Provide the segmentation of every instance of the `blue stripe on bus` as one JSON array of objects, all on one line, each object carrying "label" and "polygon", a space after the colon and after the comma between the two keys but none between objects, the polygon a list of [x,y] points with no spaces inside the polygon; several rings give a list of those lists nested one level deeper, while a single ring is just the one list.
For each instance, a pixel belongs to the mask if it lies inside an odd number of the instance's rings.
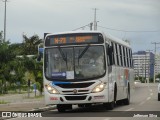
[{"label": "blue stripe on bus", "polygon": [[65,84],[71,84],[71,82],[52,82],[52,85]]}]

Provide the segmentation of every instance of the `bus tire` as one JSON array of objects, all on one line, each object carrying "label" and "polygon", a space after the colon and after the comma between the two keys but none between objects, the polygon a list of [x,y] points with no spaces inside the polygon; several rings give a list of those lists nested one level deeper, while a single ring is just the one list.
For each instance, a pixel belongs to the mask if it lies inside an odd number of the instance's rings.
[{"label": "bus tire", "polygon": [[116,104],[117,94],[117,85],[115,83],[114,90],[114,97],[112,102],[106,103],[104,104],[107,110],[113,110],[113,108],[114,108]]},{"label": "bus tire", "polygon": [[113,101],[109,103],[107,103],[106,109],[109,110],[113,110],[114,106],[114,101]]},{"label": "bus tire", "polygon": [[127,98],[123,100],[124,105],[129,105],[130,103],[130,87],[128,83],[127,97]]},{"label": "bus tire", "polygon": [[122,105],[123,104],[123,100],[118,100],[117,102],[116,100],[116,105]]},{"label": "bus tire", "polygon": [[66,104],[58,104],[57,107],[58,112],[64,112],[68,109],[72,109],[72,105]]},{"label": "bus tire", "polygon": [[158,93],[158,101],[160,101],[160,93]]}]

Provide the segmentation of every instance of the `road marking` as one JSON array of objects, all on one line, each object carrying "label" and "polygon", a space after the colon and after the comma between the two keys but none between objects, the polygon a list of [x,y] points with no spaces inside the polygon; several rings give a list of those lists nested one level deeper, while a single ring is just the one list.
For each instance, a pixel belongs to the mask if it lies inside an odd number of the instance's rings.
[{"label": "road marking", "polygon": [[151,98],[152,97],[148,97],[147,100],[150,100]]},{"label": "road marking", "polygon": [[40,103],[42,101],[30,101],[26,102],[22,102],[10,103],[8,104],[18,104],[31,103]]},{"label": "road marking", "polygon": [[142,101],[139,105],[143,105],[145,102],[146,101]]},{"label": "road marking", "polygon": [[106,118],[103,120],[111,120],[111,118]]},{"label": "road marking", "polygon": [[124,111],[130,111],[134,109],[135,108],[130,108],[128,109]]},{"label": "road marking", "polygon": [[152,89],[150,89],[150,92],[152,92]]},{"label": "road marking", "polygon": [[151,97],[153,94],[154,93],[150,93]]}]

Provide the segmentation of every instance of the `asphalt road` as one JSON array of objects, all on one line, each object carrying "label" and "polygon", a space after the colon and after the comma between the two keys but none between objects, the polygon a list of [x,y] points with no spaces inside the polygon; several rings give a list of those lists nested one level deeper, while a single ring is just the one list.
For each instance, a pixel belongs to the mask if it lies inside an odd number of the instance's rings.
[{"label": "asphalt road", "polygon": [[[160,117],[158,117],[156,116],[160,116],[160,102],[158,101],[157,94],[157,88],[158,84],[148,84],[150,85],[139,83],[139,84],[138,83],[133,91],[132,89],[131,96],[131,101],[130,105],[120,105],[116,106],[113,110],[110,111],[105,109],[102,105],[96,105],[89,108],[79,108],[76,106],[74,106],[73,110],[68,111],[64,113],[60,113],[56,110],[58,109],[47,111],[40,114],[43,116],[41,119],[46,120],[70,120],[94,120],[160,120]],[[38,120],[41,118],[30,118],[30,119],[34,120]],[[16,119],[11,119],[14,120],[18,120],[23,118],[14,118]],[[24,118],[24,120],[26,119],[28,118]]]}]

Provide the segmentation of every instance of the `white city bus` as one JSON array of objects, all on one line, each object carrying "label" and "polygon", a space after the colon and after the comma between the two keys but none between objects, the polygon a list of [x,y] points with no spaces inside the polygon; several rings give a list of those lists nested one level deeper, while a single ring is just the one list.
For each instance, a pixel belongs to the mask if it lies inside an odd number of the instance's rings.
[{"label": "white city bus", "polygon": [[110,36],[98,31],[71,31],[73,32],[68,32],[53,34],[48,34],[45,36],[44,53],[44,83],[45,105],[57,105],[58,112],[63,112],[69,109],[72,109],[72,105],[77,105],[80,107],[84,107],[89,106],[93,104],[103,104],[106,109],[113,109],[115,104],[122,103],[128,105],[130,102],[130,90],[133,84],[134,75],[133,70],[132,52],[129,44],[119,39]]}]

